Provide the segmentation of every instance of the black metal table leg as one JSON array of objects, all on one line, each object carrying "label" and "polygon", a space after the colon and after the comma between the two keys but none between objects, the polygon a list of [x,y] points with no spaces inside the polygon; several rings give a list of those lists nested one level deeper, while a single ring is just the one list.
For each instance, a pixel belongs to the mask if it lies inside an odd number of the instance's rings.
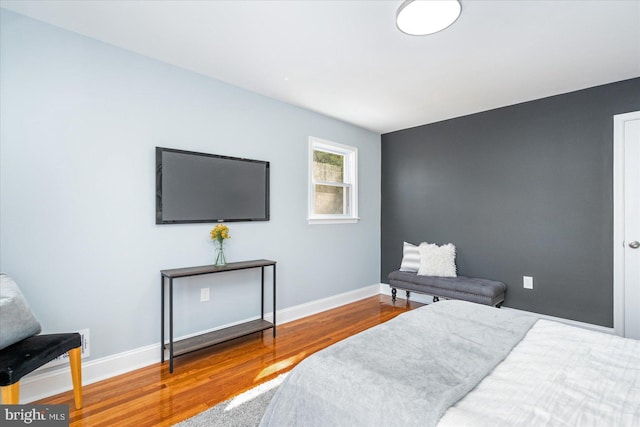
[{"label": "black metal table leg", "polygon": [[274,263],[273,268],[273,336],[275,339],[276,335],[276,266]]},{"label": "black metal table leg", "polygon": [[161,274],[161,363],[164,363],[165,359],[164,352],[164,347],[165,325],[165,297],[164,282],[164,278]]},{"label": "black metal table leg", "polygon": [[261,317],[264,321],[264,270],[265,266],[261,267]]},{"label": "black metal table leg", "polygon": [[169,278],[169,364],[170,364],[169,368],[169,372],[172,373],[173,371],[174,354],[173,351],[173,278]]}]

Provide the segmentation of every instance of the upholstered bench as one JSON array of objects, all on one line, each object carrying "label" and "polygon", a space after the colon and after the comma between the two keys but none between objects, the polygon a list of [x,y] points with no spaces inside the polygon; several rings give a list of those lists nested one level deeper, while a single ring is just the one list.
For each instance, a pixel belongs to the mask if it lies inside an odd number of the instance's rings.
[{"label": "upholstered bench", "polygon": [[471,278],[461,276],[455,277],[439,277],[418,275],[414,272],[410,272],[395,270],[388,275],[392,291],[392,300],[395,301],[397,289],[402,289],[406,291],[408,300],[411,291],[426,294],[434,297],[434,301],[444,298],[462,300],[493,306],[500,307],[503,302],[505,297],[506,287],[504,283],[487,279]]}]

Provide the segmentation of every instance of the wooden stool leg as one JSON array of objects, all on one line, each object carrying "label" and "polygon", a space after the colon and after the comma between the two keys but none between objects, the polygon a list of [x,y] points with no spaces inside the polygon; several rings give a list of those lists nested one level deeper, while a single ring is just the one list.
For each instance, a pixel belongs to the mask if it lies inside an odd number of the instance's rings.
[{"label": "wooden stool leg", "polygon": [[19,404],[19,382],[10,385],[1,387],[1,404]]},{"label": "wooden stool leg", "polygon": [[81,359],[81,351],[80,347],[69,350],[70,363],[73,387],[75,404],[76,409],[81,409],[83,405],[82,400],[82,382]]}]

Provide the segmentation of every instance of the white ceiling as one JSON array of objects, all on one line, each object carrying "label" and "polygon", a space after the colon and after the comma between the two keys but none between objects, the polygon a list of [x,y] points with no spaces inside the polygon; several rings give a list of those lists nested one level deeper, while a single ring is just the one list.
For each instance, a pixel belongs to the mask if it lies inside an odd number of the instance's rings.
[{"label": "white ceiling", "polygon": [[462,0],[462,15],[450,28],[432,35],[417,37],[401,33],[395,26],[395,13],[402,1],[189,1],[101,1],[19,1],[1,0],[2,7],[117,46],[295,105],[325,114],[379,133],[384,133],[535,99],[640,76],[640,0],[530,0]]}]

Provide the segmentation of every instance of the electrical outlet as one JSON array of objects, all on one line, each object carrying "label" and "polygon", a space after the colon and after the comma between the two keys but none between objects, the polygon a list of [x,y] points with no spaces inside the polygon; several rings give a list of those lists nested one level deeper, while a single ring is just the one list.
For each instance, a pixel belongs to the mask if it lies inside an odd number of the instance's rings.
[{"label": "electrical outlet", "polygon": [[526,289],[533,289],[533,277],[529,276],[523,276],[523,287]]},{"label": "electrical outlet", "polygon": [[210,297],[210,289],[208,288],[201,288],[200,298],[200,302],[204,302],[209,301]]},{"label": "electrical outlet", "polygon": [[[81,360],[90,356],[90,331],[87,327],[87,329],[78,330],[77,332],[81,334]],[[64,353],[46,364],[37,369],[44,369],[64,364],[68,365],[68,361],[69,357],[68,353]]]}]

